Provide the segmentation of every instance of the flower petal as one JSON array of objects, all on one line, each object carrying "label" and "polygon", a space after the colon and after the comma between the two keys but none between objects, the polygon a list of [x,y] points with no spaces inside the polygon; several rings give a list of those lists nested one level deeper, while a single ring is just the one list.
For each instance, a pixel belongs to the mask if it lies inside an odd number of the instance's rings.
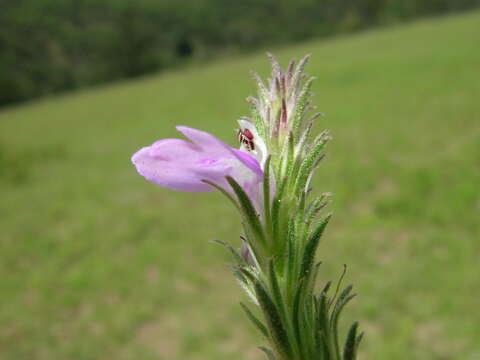
[{"label": "flower petal", "polygon": [[257,161],[251,155],[232,148],[209,133],[182,126],[176,128],[193,142],[177,139],[166,139],[160,140],[147,147],[142,148],[132,156],[132,161],[138,172],[148,180],[164,187],[179,191],[212,191],[213,187],[201,181],[208,180],[228,189],[230,188],[224,176],[231,176],[242,186],[249,195],[257,196],[257,189],[263,177],[263,173]]},{"label": "flower petal", "polygon": [[199,182],[192,170],[192,163],[196,157],[197,151],[194,144],[184,140],[178,139],[165,139],[156,142],[150,146],[142,148],[132,156],[132,161],[140,174],[148,180],[164,187],[180,191],[210,191],[211,187],[205,183]]}]

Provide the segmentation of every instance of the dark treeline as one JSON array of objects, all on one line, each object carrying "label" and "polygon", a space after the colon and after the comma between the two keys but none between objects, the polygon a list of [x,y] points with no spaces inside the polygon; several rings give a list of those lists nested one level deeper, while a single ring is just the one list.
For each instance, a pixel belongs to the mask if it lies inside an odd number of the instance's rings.
[{"label": "dark treeline", "polygon": [[462,10],[480,5],[480,0],[234,0],[0,0],[0,105],[21,101],[50,93],[116,79],[133,77],[174,66],[189,58],[205,58],[219,53],[257,48],[262,45],[286,43],[316,37],[357,30],[375,25],[403,21],[416,17]]}]

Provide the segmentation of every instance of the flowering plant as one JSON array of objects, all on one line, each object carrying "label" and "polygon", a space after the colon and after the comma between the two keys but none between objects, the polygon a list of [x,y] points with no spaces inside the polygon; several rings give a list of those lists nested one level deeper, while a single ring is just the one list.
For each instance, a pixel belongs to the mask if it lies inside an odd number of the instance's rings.
[{"label": "flowering plant", "polygon": [[339,316],[345,306],[355,295],[350,285],[339,292],[341,278],[332,295],[330,281],[317,294],[315,287],[319,265],[314,259],[320,239],[330,219],[331,213],[318,218],[328,201],[328,194],[323,194],[310,200],[310,182],[315,169],[324,156],[323,151],[330,138],[327,130],[312,138],[312,125],[320,113],[311,113],[313,107],[310,103],[313,77],[307,77],[303,70],[309,58],[305,57],[297,64],[292,60],[286,70],[282,70],[275,58],[269,54],[272,65],[272,74],[266,85],[255,73],[258,90],[258,98],[248,97],[247,101],[251,104],[251,117],[240,118],[238,134],[240,149],[232,148],[209,133],[179,125],[178,130],[190,140],[172,139],[160,140],[136,152],[131,159],[138,172],[148,180],[164,187],[180,191],[220,191],[233,203],[241,215],[244,233],[240,236],[241,242],[239,249],[226,242],[220,242],[231,251],[235,262],[232,266],[233,272],[241,285],[262,314],[261,319],[246,304],[241,304],[248,317],[268,341],[268,346],[261,347],[269,360],[354,360],[362,335],[357,333],[358,323],[352,325],[342,346],[338,334]]}]

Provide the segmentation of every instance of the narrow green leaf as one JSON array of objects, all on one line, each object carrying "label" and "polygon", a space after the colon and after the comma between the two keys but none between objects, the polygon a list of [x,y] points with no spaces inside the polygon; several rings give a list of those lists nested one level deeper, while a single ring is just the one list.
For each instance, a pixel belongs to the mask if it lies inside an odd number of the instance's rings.
[{"label": "narrow green leaf", "polygon": [[249,277],[247,277],[245,272],[240,268],[235,266],[231,266],[231,269],[234,275],[237,279],[241,287],[247,294],[254,304],[259,305],[258,301],[254,293],[253,284],[253,283]]},{"label": "narrow green leaf", "polygon": [[293,283],[297,280],[297,276],[295,268],[296,262],[296,248],[294,243],[295,239],[295,225],[294,218],[292,217],[289,219],[287,237],[286,256],[285,277],[287,280],[287,287],[288,289],[287,294],[290,293],[290,289],[293,287]]},{"label": "narrow green leaf", "polygon": [[267,329],[263,323],[255,316],[245,304],[241,303],[240,304],[242,308],[245,312],[247,316],[262,334],[264,336],[269,339],[269,334]]},{"label": "narrow green leaf", "polygon": [[266,290],[260,282],[256,281],[254,285],[258,301],[263,311],[273,339],[275,343],[278,348],[287,358],[291,358],[291,346],[289,342],[288,337],[280,316],[277,308]]},{"label": "narrow green leaf", "polygon": [[327,299],[328,299],[327,295],[322,293],[322,294],[318,296],[317,300],[318,306],[317,320],[320,326],[320,328],[324,331],[328,331],[329,327],[328,305],[328,303]]},{"label": "narrow green leaf", "polygon": [[341,313],[343,309],[353,298],[357,296],[357,294],[351,294],[343,299],[338,301],[332,313],[331,320],[331,327],[335,332],[338,327],[338,321]]},{"label": "narrow green leaf", "polygon": [[287,83],[287,88],[290,88],[292,77],[293,79],[294,72],[294,68],[296,60],[296,59],[292,58],[287,67],[286,75]]},{"label": "narrow green leaf", "polygon": [[328,305],[327,297],[326,293],[322,293],[317,299],[318,303],[317,307],[319,310],[317,314],[317,323],[319,329],[317,333],[318,337],[317,341],[319,344],[318,346],[321,350],[321,359],[335,359],[334,354],[333,345],[331,337],[329,320],[328,311],[329,306]]},{"label": "narrow green leaf", "polygon": [[258,238],[259,242],[265,245],[265,238],[263,230],[259,218],[251,201],[249,197],[238,183],[231,177],[227,175],[226,179],[232,188],[236,195],[240,204],[243,213],[246,221],[254,233]]},{"label": "narrow green leaf", "polygon": [[264,346],[260,346],[259,349],[265,353],[267,357],[267,360],[276,360],[276,358],[272,350],[271,349]]},{"label": "narrow green leaf", "polygon": [[359,334],[356,339],[356,348],[357,350],[364,336],[364,332],[363,332]]},{"label": "narrow green leaf", "polygon": [[355,322],[351,327],[348,333],[344,348],[343,355],[343,360],[355,360],[356,358],[357,342],[357,334],[356,336],[358,326],[358,322]]},{"label": "narrow green leaf", "polygon": [[326,202],[322,202],[321,198],[314,198],[308,205],[306,209],[304,219],[305,223],[309,224],[315,217],[318,213],[326,204]]},{"label": "narrow green leaf", "polygon": [[294,299],[292,307],[292,321],[295,334],[300,354],[303,358],[305,355],[305,340],[302,336],[301,327],[302,319],[301,308],[303,297],[304,283],[301,279],[297,284],[295,291]]},{"label": "narrow green leaf", "polygon": [[319,268],[322,263],[323,262],[318,262],[313,266],[313,270],[311,274],[312,275],[308,277],[307,290],[308,293],[313,293],[315,288]]},{"label": "narrow green leaf", "polygon": [[234,247],[230,244],[227,242],[220,240],[216,239],[212,240],[212,241],[219,244],[223,246],[228,250],[230,251],[236,261],[240,264],[244,264],[245,262]]},{"label": "narrow green leaf", "polygon": [[299,133],[305,113],[305,108],[306,110],[311,94],[311,88],[312,84],[315,79],[314,77],[310,77],[305,83],[299,94],[297,98],[294,116],[293,117],[293,121],[290,129],[293,133],[295,137],[298,137]]},{"label": "narrow green leaf", "polygon": [[[338,297],[338,298],[337,302],[335,306],[339,305],[350,293],[353,288],[353,286],[352,285],[348,285],[348,286],[344,288]],[[343,278],[343,274],[342,276],[341,280]],[[333,295],[336,296],[336,295],[337,294]]]},{"label": "narrow green leaf", "polygon": [[314,302],[315,298],[307,288],[305,291],[306,293],[303,302],[303,314],[301,330],[301,336],[304,345],[306,357],[308,359],[312,359],[314,356],[315,344],[314,342],[315,338],[314,331],[316,325],[315,323],[314,306]]},{"label": "narrow green leaf", "polygon": [[281,164],[280,165],[280,177],[286,178],[291,181],[290,176],[292,176],[291,171],[293,167],[294,153],[294,137],[291,131],[288,135],[286,140],[283,145],[280,155]]},{"label": "narrow green leaf", "polygon": [[242,283],[246,285],[249,285],[248,279],[240,269],[242,269],[235,265],[230,265],[230,268],[234,276]]},{"label": "narrow green leaf", "polygon": [[[334,294],[331,298],[329,302],[329,305],[331,305],[335,300],[339,291],[341,285],[346,274],[347,269],[347,265],[345,264],[344,263],[344,268],[340,277],[337,283],[336,289]],[[352,288],[352,285],[350,285],[341,292],[343,293],[339,296],[342,297],[342,294],[344,298],[349,293]]]},{"label": "narrow green leaf", "polygon": [[301,266],[300,275],[299,273],[300,278],[304,278],[308,275],[311,270],[314,261],[317,248],[321,237],[331,217],[331,214],[329,214],[320,222],[311,234],[306,244],[303,252],[303,256]]},{"label": "narrow green leaf", "polygon": [[310,58],[310,55],[306,55],[301,59],[293,72],[290,89],[291,89],[291,93],[289,93],[289,96],[296,94],[300,87],[302,79],[303,79],[304,69]]},{"label": "narrow green leaf", "polygon": [[311,131],[313,126],[313,121],[312,121],[308,123],[307,123],[302,133],[297,135],[296,139],[298,139],[296,147],[296,151],[295,155],[298,156],[305,149],[305,145],[307,142],[310,136]]},{"label": "narrow green leaf", "polygon": [[347,287],[342,293],[339,297],[335,305],[331,315],[330,324],[331,330],[332,331],[336,349],[338,353],[339,351],[338,328],[338,323],[340,315],[346,304],[357,295],[353,294],[348,295],[351,290],[351,287]]},{"label": "narrow green leaf", "polygon": [[253,284],[259,281],[253,273],[248,269],[244,267],[237,267],[238,270]]},{"label": "narrow green leaf", "polygon": [[288,147],[286,165],[286,176],[294,178],[293,177],[292,171],[294,164],[294,155],[295,151],[294,147],[295,143],[295,138],[292,132],[290,132],[288,138]]},{"label": "narrow green leaf", "polygon": [[297,207],[295,219],[295,238],[296,246],[299,250],[302,249],[305,243],[308,236],[309,228],[309,224],[306,223],[306,215],[307,211],[305,205],[306,199],[309,193],[302,191],[300,195],[299,200],[297,197]]},{"label": "narrow green leaf", "polygon": [[258,89],[258,94],[260,99],[267,99],[268,97],[269,92],[265,85],[258,74],[255,72],[250,73],[256,82]]},{"label": "narrow green leaf", "polygon": [[319,141],[315,143],[302,162],[298,171],[298,174],[295,185],[295,192],[299,191],[304,188],[313,170],[318,163],[321,156],[321,152],[325,146],[329,138],[325,136]]},{"label": "narrow green leaf", "polygon": [[272,207],[271,215],[272,223],[272,233],[274,247],[278,243],[279,231],[279,223],[281,215],[282,200],[287,181],[286,179],[282,179],[279,183],[277,181],[277,187],[275,195],[273,200]]},{"label": "narrow green leaf", "polygon": [[272,75],[278,76],[278,75],[282,74],[282,70],[278,61],[272,53],[268,52],[266,54],[270,61],[272,68]]},{"label": "narrow green leaf", "polygon": [[305,67],[309,60],[311,56],[310,54],[307,54],[300,60],[295,70],[295,74],[298,77],[303,74]]},{"label": "narrow green leaf", "polygon": [[284,319],[285,321],[285,308],[283,296],[281,292],[280,287],[278,281],[277,275],[275,272],[275,268],[274,263],[272,258],[269,263],[269,281],[271,285],[271,288],[273,296],[273,300],[276,304],[279,311],[279,314],[283,321]]},{"label": "narrow green leaf", "polygon": [[332,283],[331,281],[328,281],[320,293],[323,295],[324,293],[325,295],[326,297],[327,295],[329,290]]}]

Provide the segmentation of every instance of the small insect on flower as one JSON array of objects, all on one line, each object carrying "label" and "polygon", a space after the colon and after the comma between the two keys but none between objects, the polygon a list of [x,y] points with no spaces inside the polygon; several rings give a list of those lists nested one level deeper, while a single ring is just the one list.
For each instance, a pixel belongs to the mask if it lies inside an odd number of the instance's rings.
[{"label": "small insect on flower", "polygon": [[254,139],[254,135],[252,133],[249,129],[239,129],[237,135],[240,143],[245,145],[247,149],[251,151],[255,149],[255,145],[253,139]]}]

